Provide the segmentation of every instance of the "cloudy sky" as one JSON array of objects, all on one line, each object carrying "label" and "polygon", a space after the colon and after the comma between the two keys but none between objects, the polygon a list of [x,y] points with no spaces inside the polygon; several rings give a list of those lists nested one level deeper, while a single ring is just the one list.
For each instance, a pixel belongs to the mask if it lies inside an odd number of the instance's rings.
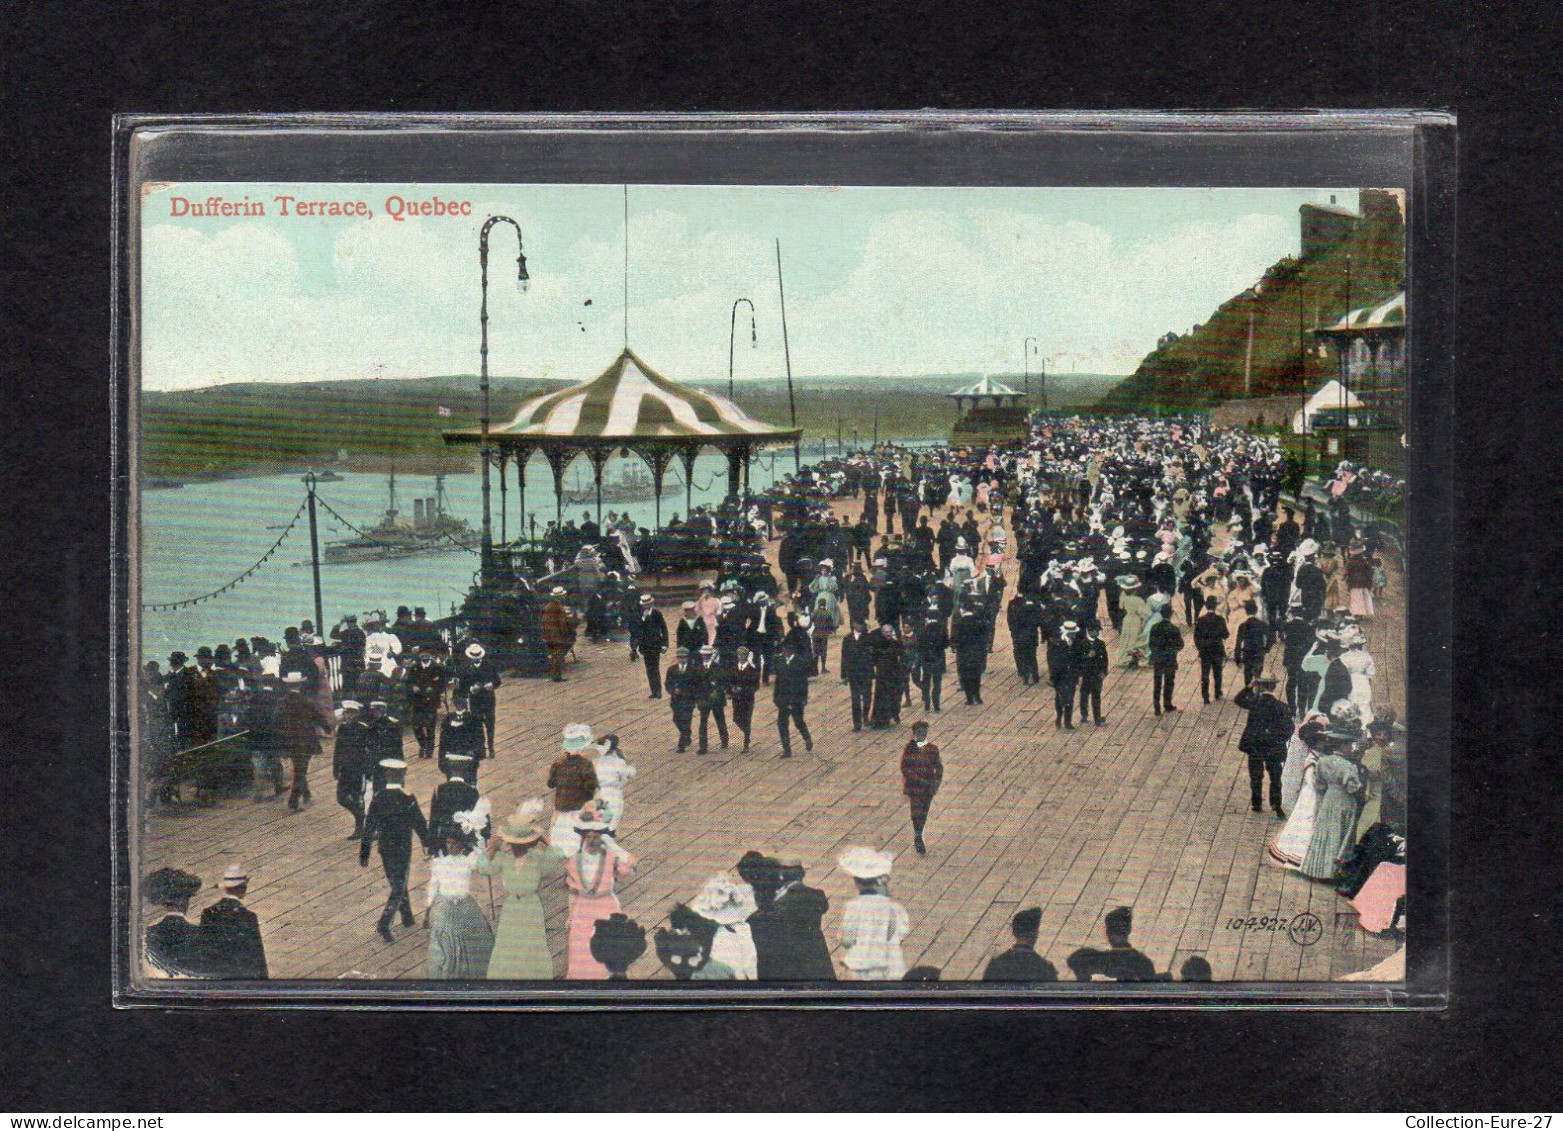
[{"label": "cloudy sky", "polygon": [[[1020,373],[1023,338],[1035,334],[1050,369],[1130,373],[1164,331],[1185,330],[1298,246],[1298,205],[1306,201],[1356,208],[1357,194],[1349,190],[783,188],[646,186],[629,188],[629,341],[644,361],[677,380],[725,380],[732,301],[747,296],[756,307],[758,345],[750,347],[744,306],[735,368],[738,380],[784,374],[774,240],[781,240],[794,377],[861,374]],[[525,295],[515,288],[514,232],[494,229],[490,262],[491,373],[585,379],[606,368],[623,344],[624,202],[621,186],[177,184],[149,188],[143,205],[143,386],[153,390],[231,383],[476,373],[478,362],[478,228],[491,213],[511,216],[522,224],[531,283]],[[221,218],[177,216],[176,198],[199,203],[212,196],[265,203],[268,215]],[[394,218],[385,211],[390,197],[468,201],[471,216]],[[370,217],[281,216],[275,196],[362,203]]]}]

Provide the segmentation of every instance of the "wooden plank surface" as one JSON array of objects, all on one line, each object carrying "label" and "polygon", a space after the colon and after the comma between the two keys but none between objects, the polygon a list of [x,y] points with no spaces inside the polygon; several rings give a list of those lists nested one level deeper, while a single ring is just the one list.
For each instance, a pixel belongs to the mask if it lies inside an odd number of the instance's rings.
[{"label": "wooden plank surface", "polygon": [[[1249,812],[1246,760],[1235,748],[1244,715],[1227,700],[1203,707],[1191,641],[1179,674],[1175,714],[1157,720],[1151,713],[1149,670],[1110,672],[1102,699],[1107,725],[1055,730],[1050,687],[1020,685],[1001,622],[980,707],[965,707],[951,670],[942,713],[924,715],[919,700],[898,729],[852,733],[846,690],[834,672],[840,637],[832,641],[831,673],[814,681],[808,713],[816,751],[781,760],[767,688],[756,705],[753,749],[679,754],[667,702],[647,700],[642,666],[628,661],[626,645],[581,643],[567,682],[508,679],[499,691],[498,759],[483,766],[480,785],[500,817],[528,796],[542,795],[563,726],[580,721],[619,735],[623,752],[639,771],[628,787],[620,840],[641,862],[621,891],[624,909],[651,932],[673,906],[750,849],[798,856],[833,904],[825,924],[831,944],[853,885],[834,865],[837,852],[854,843],[896,852],[891,891],[912,917],[906,961],[941,966],[947,980],[978,978],[989,957],[1010,945],[1008,918],[1023,906],[1043,909],[1039,950],[1059,968],[1078,946],[1104,946],[1102,917],[1116,905],[1135,908],[1134,942],[1164,972],[1197,954],[1208,958],[1218,980],[1326,979],[1377,963],[1396,948],[1357,929],[1351,907],[1330,889],[1266,863],[1264,849],[1278,822]],[[158,809],[144,821],[143,868],[177,865],[213,882],[227,864],[242,861],[253,878],[249,903],[261,921],[273,978],[422,977],[428,933],[395,927],[396,943],[384,944],[373,930],[387,891],[376,860],[361,870],[348,815],[335,805],[328,762],[313,767],[314,804],[295,814],[279,801],[228,800],[210,806]],[[897,765],[912,721],[927,717],[948,769],[927,828],[928,855],[915,855]],[[1376,699],[1404,712],[1402,583],[1396,572],[1368,634],[1378,670]],[[1300,948],[1285,931],[1230,930],[1234,918],[1295,916],[1317,914],[1324,928],[1319,943]],[[561,972],[566,895],[547,891],[551,940]],[[408,787],[426,806],[439,777],[432,761],[413,761]],[[414,859],[411,897],[420,911],[428,865]],[[650,950],[630,976],[666,977]],[[488,912],[487,883],[479,879],[474,893]],[[208,887],[191,912],[216,896]]]}]

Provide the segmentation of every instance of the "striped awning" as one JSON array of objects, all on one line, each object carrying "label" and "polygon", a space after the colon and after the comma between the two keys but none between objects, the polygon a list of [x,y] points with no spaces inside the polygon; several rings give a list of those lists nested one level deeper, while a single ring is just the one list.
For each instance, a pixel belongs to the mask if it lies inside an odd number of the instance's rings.
[{"label": "striped awning", "polygon": [[1349,312],[1338,322],[1317,332],[1328,334],[1345,334],[1363,332],[1405,330],[1405,293],[1404,290],[1386,302],[1376,306],[1356,309]]},{"label": "striped awning", "polygon": [[995,397],[1014,396],[1022,396],[1020,392],[990,377],[984,377],[978,381],[947,395],[962,398],[991,396]]},{"label": "striped awning", "polygon": [[[727,399],[673,382],[650,368],[630,350],[625,349],[605,372],[591,381],[527,399],[509,424],[490,430],[491,439],[502,442],[506,437],[553,441],[701,440],[719,444],[725,439],[789,439],[797,434],[797,429],[780,429],[755,419]],[[476,433],[448,433],[447,439],[466,438]]]}]

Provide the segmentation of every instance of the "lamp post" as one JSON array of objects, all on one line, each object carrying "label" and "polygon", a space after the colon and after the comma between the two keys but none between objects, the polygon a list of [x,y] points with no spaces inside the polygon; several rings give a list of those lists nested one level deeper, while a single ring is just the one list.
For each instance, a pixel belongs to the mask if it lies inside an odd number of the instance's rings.
[{"label": "lamp post", "polygon": [[750,310],[751,320],[751,348],[757,348],[757,329],[754,305],[751,300],[742,297],[735,300],[732,306],[730,322],[729,372],[728,395],[729,400],[734,399],[734,352],[736,325],[736,312],[740,304],[747,304]]},{"label": "lamp post", "polygon": [[1023,342],[1024,368],[1024,382],[1023,386],[1027,404],[1029,408],[1030,389],[1029,384],[1029,359],[1038,340],[1035,336],[1027,336]]},{"label": "lamp post", "polygon": [[498,223],[508,224],[516,230],[518,242],[518,288],[525,292],[529,278],[524,253],[522,231],[518,223],[509,217],[495,215],[489,217],[481,228],[479,245],[481,278],[480,343],[481,433],[481,485],[482,507],[481,544],[481,570],[483,585],[489,584],[493,578],[493,550],[490,496],[491,491],[490,474],[491,454],[489,444],[490,416],[490,389],[488,365],[488,306],[487,302],[489,241],[490,230]]}]

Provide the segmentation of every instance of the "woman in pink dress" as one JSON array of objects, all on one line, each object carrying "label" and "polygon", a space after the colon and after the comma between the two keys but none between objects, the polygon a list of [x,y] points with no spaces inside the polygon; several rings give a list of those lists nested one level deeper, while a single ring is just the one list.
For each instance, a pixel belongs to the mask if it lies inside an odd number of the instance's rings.
[{"label": "woman in pink dress", "polygon": [[578,851],[565,861],[566,880],[571,893],[568,927],[567,979],[606,980],[609,975],[608,969],[591,955],[591,942],[597,922],[621,910],[616,890],[618,882],[633,873],[637,861],[608,834],[609,823],[598,803],[594,801],[581,810],[575,827],[581,838]]},{"label": "woman in pink dress", "polygon": [[717,620],[722,608],[720,600],[715,594],[715,582],[705,582],[701,588],[701,593],[695,602],[695,613],[705,624],[708,644],[715,644]]}]

